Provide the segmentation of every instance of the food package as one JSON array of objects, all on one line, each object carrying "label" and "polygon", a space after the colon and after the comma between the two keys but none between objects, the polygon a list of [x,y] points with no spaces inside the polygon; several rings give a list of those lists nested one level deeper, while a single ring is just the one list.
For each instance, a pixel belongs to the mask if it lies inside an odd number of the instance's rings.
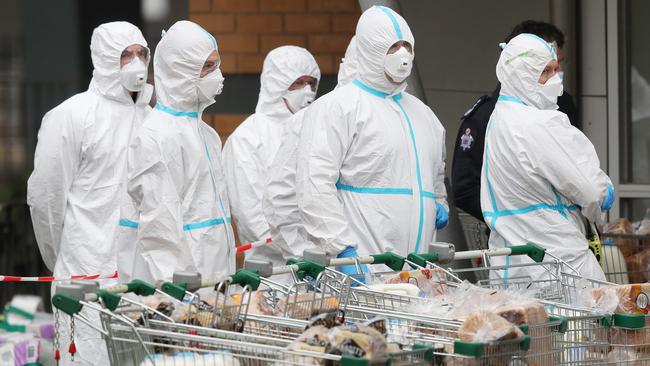
[{"label": "food package", "polygon": [[267,298],[268,292],[264,291],[255,291],[250,296],[248,312],[251,314],[263,315],[272,316],[278,315],[275,308],[271,305],[271,301]]},{"label": "food package", "polygon": [[180,352],[169,354],[151,354],[146,356],[145,360],[140,363],[140,366],[188,366],[192,365],[213,366],[240,366],[240,361],[227,351],[218,351],[220,352],[208,353]]},{"label": "food package", "polygon": [[308,319],[318,314],[334,312],[339,309],[339,302],[338,298],[330,296],[323,297],[323,295],[318,293],[302,293],[297,295],[293,294],[289,294],[286,298],[282,298],[278,301],[276,309],[276,314],[280,316],[285,316],[295,319]]},{"label": "food package", "polygon": [[479,310],[494,311],[500,307],[535,302],[535,290],[497,290],[478,287],[468,282],[463,282],[453,291],[449,300],[453,304],[453,308],[449,311],[449,316],[455,319],[464,320],[469,314]]},{"label": "food package", "polygon": [[481,310],[470,314],[465,320],[459,329],[458,333],[460,340],[467,342],[492,342],[519,338],[524,335],[520,329],[502,317],[490,311]]},{"label": "food package", "polygon": [[32,365],[37,363],[40,357],[40,342],[36,337],[30,334],[14,333],[7,333],[3,334],[0,334],[0,365]]},{"label": "food package", "polygon": [[373,327],[361,324],[354,324],[346,326],[338,326],[330,330],[328,337],[329,343],[327,352],[331,354],[343,355],[373,359],[387,357],[387,343],[385,337]]},{"label": "food package", "polygon": [[647,282],[650,278],[650,248],[639,252],[626,258],[626,262],[628,271],[629,281],[632,283],[638,283]]},{"label": "food package", "polygon": [[[633,232],[632,226],[629,220],[625,218],[621,218],[608,224],[605,229],[605,233],[614,234],[632,234]],[[618,246],[622,252],[625,257],[635,254],[638,249],[638,245],[634,239],[616,238],[614,240],[614,244]]]},{"label": "food package", "polygon": [[436,268],[434,269],[424,269],[408,271],[402,271],[385,279],[384,284],[390,284],[409,283],[415,285],[428,297],[432,297],[446,294],[448,290],[446,279],[446,273],[441,269]]},{"label": "food package", "polygon": [[[304,332],[286,348],[289,350],[300,351],[308,351],[312,352],[325,353],[329,344],[329,339],[328,334],[330,329],[322,325],[318,325],[309,328]],[[312,365],[320,365],[323,360],[312,357],[290,354],[287,357],[287,361],[289,361],[293,364]]]},{"label": "food package", "polygon": [[516,325],[528,325],[532,339],[529,352],[527,353],[526,360],[528,366],[551,366],[553,359],[553,345],[549,340],[551,337],[551,329],[547,326],[539,326],[548,322],[548,315],[543,304],[538,303],[530,303],[526,304],[505,306],[497,309],[496,313],[510,322]]},{"label": "food package", "polygon": [[591,289],[592,296],[596,302],[600,301],[603,297],[607,296],[607,292],[613,290],[618,299],[618,303],[615,312],[619,313],[634,314],[648,314],[650,309],[650,303],[649,299],[650,293],[650,283],[639,283],[635,284],[606,286],[604,287]]},{"label": "food package", "polygon": [[548,322],[548,315],[543,304],[537,303],[527,303],[529,304],[503,306],[496,309],[496,314],[501,316],[510,322],[516,325],[521,325],[525,324],[529,325],[542,324]]}]

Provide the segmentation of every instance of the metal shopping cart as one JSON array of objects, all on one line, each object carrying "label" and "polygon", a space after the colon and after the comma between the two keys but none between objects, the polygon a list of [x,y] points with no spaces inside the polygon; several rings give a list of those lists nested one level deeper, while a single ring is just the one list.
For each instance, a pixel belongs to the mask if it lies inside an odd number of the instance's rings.
[{"label": "metal shopping cart", "polygon": [[[104,336],[112,365],[250,365],[287,364],[293,365],[316,364],[358,365],[377,364],[421,365],[433,359],[433,353],[430,347],[414,346],[409,350],[391,353],[388,358],[369,359],[293,349],[289,348],[291,336],[277,337],[217,329],[212,327],[221,324],[218,319],[234,313],[228,311],[229,305],[225,302],[220,303],[225,307],[219,310],[211,309],[212,317],[202,314],[201,309],[191,310],[198,302],[192,299],[199,297],[187,283],[169,283],[160,290],[137,281],[123,286],[88,292],[90,288],[77,285],[59,286],[52,303],[57,309],[94,328]],[[185,295],[182,302],[188,307],[187,321],[183,323],[176,322],[172,317],[135,299],[123,296],[123,292],[132,292],[139,295],[161,294],[171,301],[179,301],[177,289],[184,289]],[[245,276],[232,276],[216,286],[224,294],[230,293],[228,289],[235,281],[244,285],[244,292],[252,290],[262,282],[258,276],[249,276],[251,272],[244,272]],[[81,312],[82,308],[99,313],[102,320],[101,326],[93,323]],[[285,327],[296,326],[296,320],[283,319]],[[198,319],[207,320],[206,324],[198,325],[192,324]],[[312,289],[319,286],[317,280],[311,283]],[[267,321],[261,317],[253,321]],[[236,321],[229,324],[240,324]]]},{"label": "metal shopping cart", "polygon": [[[331,272],[333,277],[337,277],[336,265],[355,265],[359,270],[362,264],[387,264],[393,272],[376,272],[354,276],[347,276],[337,273],[345,279],[336,283],[341,287],[336,289],[340,294],[342,308],[348,321],[363,321],[379,316],[387,318],[389,335],[397,337],[403,336],[402,343],[412,341],[428,343],[438,349],[437,345],[453,340],[453,346],[460,352],[467,352],[468,348],[458,341],[458,330],[463,322],[413,312],[408,308],[423,299],[417,297],[383,292],[366,285],[373,282],[373,277],[404,275],[408,272],[395,272],[403,269],[405,263],[429,275],[434,272],[417,264],[426,262],[425,258],[438,259],[437,254],[413,255],[406,259],[389,252],[364,258],[330,258],[323,253],[314,253],[306,252],[304,257],[325,267],[325,272]],[[504,357],[526,360],[535,364],[552,364],[552,360],[558,358],[559,351],[555,345],[559,333],[566,329],[566,321],[556,316],[543,324],[521,325],[523,329],[531,336],[530,349],[527,353],[516,347],[509,348],[499,343],[476,346],[472,350],[485,356],[488,364],[490,359],[502,361]],[[510,249],[472,252],[486,258],[491,256],[508,254],[529,255],[539,260],[543,257],[543,251],[534,246]],[[460,279],[452,273],[440,268],[436,268],[435,274],[440,282],[436,287],[437,292],[444,293],[447,286],[460,283]],[[264,265],[251,260],[245,264],[250,268],[260,268]],[[455,253],[464,258],[469,253]],[[451,349],[448,343],[446,350]]]}]

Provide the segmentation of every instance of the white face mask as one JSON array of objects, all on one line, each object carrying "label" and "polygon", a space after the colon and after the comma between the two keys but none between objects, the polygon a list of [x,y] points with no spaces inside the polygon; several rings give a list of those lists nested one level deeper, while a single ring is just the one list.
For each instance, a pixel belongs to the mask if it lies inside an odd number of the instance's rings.
[{"label": "white face mask", "polygon": [[306,107],[314,101],[316,94],[311,88],[311,85],[307,84],[303,88],[289,91],[287,91],[283,98],[286,102],[289,109],[294,114],[300,110]]},{"label": "white face mask", "polygon": [[398,51],[392,54],[386,54],[384,61],[384,71],[390,76],[392,80],[398,83],[402,82],[410,75],[414,56],[405,47],[401,47]]},{"label": "white face mask", "polygon": [[135,57],[132,61],[125,65],[120,69],[120,81],[124,88],[131,92],[137,92],[141,91],[144,87],[146,83],[147,77],[147,66],[139,57]]},{"label": "white face mask", "polygon": [[540,109],[556,110],[558,108],[557,103],[557,98],[563,94],[563,81],[559,74],[556,73],[554,76],[547,80],[546,84],[538,84],[539,92],[541,99],[541,104]]},{"label": "white face mask", "polygon": [[213,101],[215,97],[221,93],[223,89],[224,81],[225,80],[222,74],[220,69],[217,69],[204,76],[205,77],[199,79],[198,86],[198,93],[200,102],[209,102]]}]

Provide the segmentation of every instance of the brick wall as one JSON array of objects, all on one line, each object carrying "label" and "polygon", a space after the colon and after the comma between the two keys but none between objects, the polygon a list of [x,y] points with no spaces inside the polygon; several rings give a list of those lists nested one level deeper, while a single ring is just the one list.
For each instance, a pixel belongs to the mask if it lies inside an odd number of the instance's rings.
[{"label": "brick wall", "polygon": [[[307,48],[315,57],[323,75],[335,75],[338,70],[338,65],[355,30],[360,11],[358,0],[189,0],[190,19],[202,26],[216,37],[222,59],[221,69],[224,74],[260,74],[265,54],[271,50],[282,45],[295,45]],[[246,116],[242,114],[208,116],[206,121],[215,127],[224,141],[228,136]]]},{"label": "brick wall", "polygon": [[323,74],[336,75],[339,62],[355,29],[360,12],[358,1],[354,0],[189,0],[189,19],[200,24],[217,38],[222,59],[222,70],[224,74],[243,73],[260,73],[264,57],[271,49],[283,45],[295,45],[307,48],[316,58]]}]

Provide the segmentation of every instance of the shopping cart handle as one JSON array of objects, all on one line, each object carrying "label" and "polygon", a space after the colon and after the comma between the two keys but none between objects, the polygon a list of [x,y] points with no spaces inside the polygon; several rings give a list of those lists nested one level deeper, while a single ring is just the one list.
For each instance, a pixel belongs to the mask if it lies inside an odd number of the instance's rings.
[{"label": "shopping cart handle", "polygon": [[178,284],[171,282],[164,282],[161,286],[161,291],[175,299],[182,301],[186,293],[187,285],[183,283]]},{"label": "shopping cart handle", "polygon": [[80,312],[82,308],[82,303],[81,305],[80,300],[67,295],[59,294],[55,294],[52,298],[52,305],[56,308],[71,316]]},{"label": "shopping cart handle", "polygon": [[413,263],[420,267],[426,267],[428,263],[434,263],[438,262],[439,258],[437,253],[410,253],[407,257],[408,261]]},{"label": "shopping cart handle", "polygon": [[533,243],[528,243],[524,245],[516,246],[509,247],[512,256],[519,255],[526,255],[534,261],[538,263],[543,262],[545,255],[545,249]]},{"label": "shopping cart handle", "polygon": [[98,290],[96,293],[98,297],[102,300],[103,303],[106,308],[112,311],[116,310],[118,306],[122,296],[105,290]]},{"label": "shopping cart handle", "polygon": [[374,260],[372,264],[384,264],[390,268],[394,271],[400,271],[404,268],[405,258],[395,253],[391,252],[384,252],[386,253],[371,255]]},{"label": "shopping cart handle", "polygon": [[316,279],[320,273],[322,273],[326,268],[324,265],[311,261],[302,260],[302,261],[292,258],[287,261],[287,265],[295,266],[297,267],[296,276],[301,280],[308,276],[314,279]]},{"label": "shopping cart handle", "polygon": [[140,280],[136,279],[126,284],[128,291],[140,296],[148,296],[152,295],[157,291],[155,286]]},{"label": "shopping cart handle", "polygon": [[231,283],[236,284],[240,284],[238,285],[244,286],[248,285],[253,290],[257,290],[261,282],[260,275],[259,273],[250,270],[244,269],[240,269],[232,276]]}]

